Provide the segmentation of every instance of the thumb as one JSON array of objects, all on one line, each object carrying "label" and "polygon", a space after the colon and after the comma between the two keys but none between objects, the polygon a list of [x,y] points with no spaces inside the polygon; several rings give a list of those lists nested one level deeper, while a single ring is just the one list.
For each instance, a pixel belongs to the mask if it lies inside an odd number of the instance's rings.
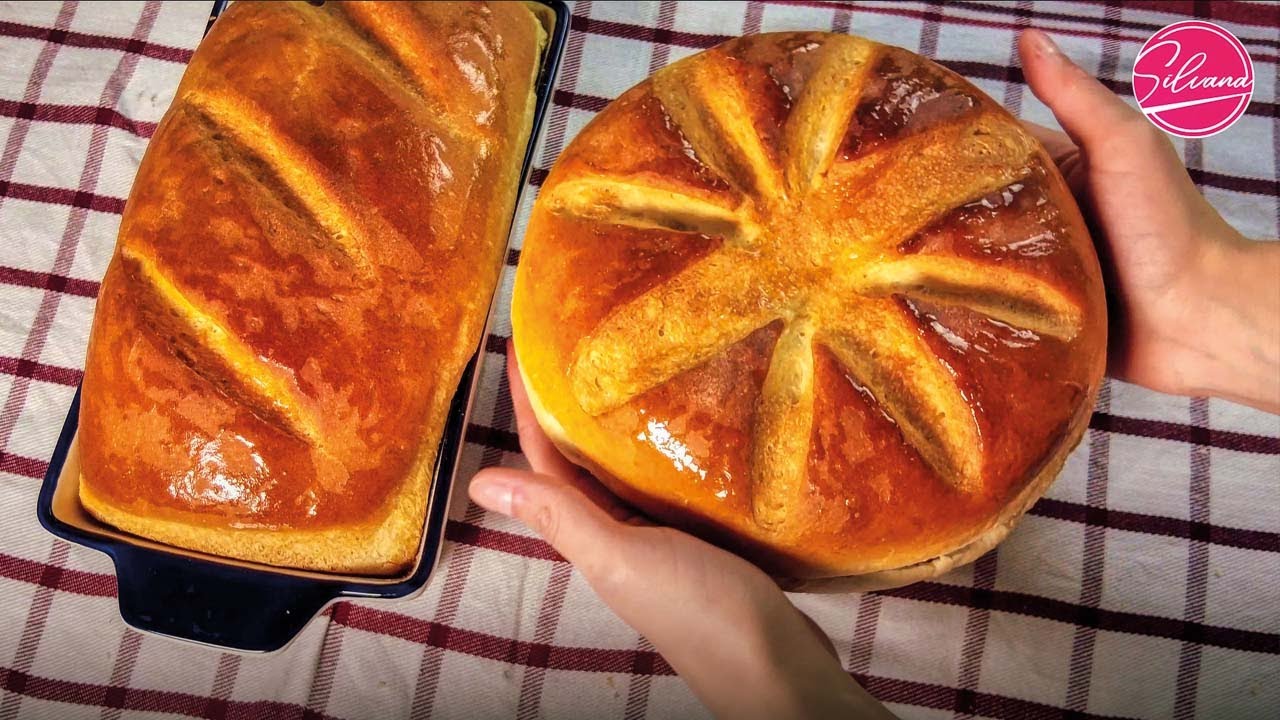
[{"label": "thumb", "polygon": [[614,519],[579,490],[566,482],[549,476],[510,468],[494,467],[481,470],[472,480],[468,490],[471,499],[485,509],[520,520],[536,532],[589,579],[596,578],[610,566],[608,559],[617,555],[618,547],[629,527]]},{"label": "thumb", "polygon": [[1045,32],[1029,29],[1019,37],[1019,51],[1026,80],[1034,94],[1049,107],[1067,134],[1088,154],[1098,153],[1107,142],[1123,141],[1123,135],[1136,129],[1146,134],[1151,128],[1139,112],[1128,105],[1099,81],[1069,59]]}]

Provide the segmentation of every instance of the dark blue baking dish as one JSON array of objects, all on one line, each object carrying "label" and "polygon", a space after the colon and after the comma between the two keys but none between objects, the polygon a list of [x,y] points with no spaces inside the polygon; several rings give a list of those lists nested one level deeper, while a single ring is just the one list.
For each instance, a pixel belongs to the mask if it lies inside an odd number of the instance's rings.
[{"label": "dark blue baking dish", "polygon": [[[284,648],[328,603],[341,598],[404,598],[421,590],[435,567],[443,541],[453,477],[462,447],[483,347],[483,340],[466,368],[454,396],[433,471],[422,544],[416,562],[406,574],[395,578],[362,578],[276,568],[235,561],[169,547],[127,535],[96,522],[79,505],[75,482],[63,482],[69,458],[78,483],[78,453],[74,453],[80,395],[77,390],[52,456],[39,495],[37,515],[44,528],[60,538],[104,552],[113,559],[116,571],[120,612],[126,623],[140,630],[230,649],[265,652]],[[567,5],[557,0],[544,0],[556,15],[537,83],[537,102],[532,133],[524,159],[521,185],[531,169],[534,150],[551,96],[568,28]],[[226,5],[226,0],[217,0],[211,14],[210,25]]]}]

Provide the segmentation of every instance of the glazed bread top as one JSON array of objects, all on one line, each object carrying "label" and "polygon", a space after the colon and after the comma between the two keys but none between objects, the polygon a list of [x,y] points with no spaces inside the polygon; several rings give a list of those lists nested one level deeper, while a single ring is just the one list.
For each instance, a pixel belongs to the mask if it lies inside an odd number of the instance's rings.
[{"label": "glazed bread top", "polygon": [[[534,82],[546,33],[524,3],[236,3],[219,19],[196,53],[142,163],[122,220],[117,249],[102,286],[85,373],[79,439],[84,461],[83,488],[100,504],[140,519],[189,524],[198,530],[371,528],[392,512],[416,512],[419,531],[425,507],[399,508],[395,502],[407,489],[425,486],[458,379],[477,346],[500,268],[534,107]],[[192,547],[200,540],[163,539]]]},{"label": "glazed bread top", "polygon": [[912,565],[961,548],[984,534],[1039,479],[1054,474],[1083,432],[1103,370],[1107,321],[1100,272],[1090,237],[1056,167],[1013,117],[963,78],[911,52],[828,33],[775,33],[737,39],[669,66],[612,102],[574,139],[546,180],[526,235],[514,295],[513,322],[517,354],[540,420],[560,445],[621,495],[657,516],[744,552],[777,572],[806,577],[863,574]]}]

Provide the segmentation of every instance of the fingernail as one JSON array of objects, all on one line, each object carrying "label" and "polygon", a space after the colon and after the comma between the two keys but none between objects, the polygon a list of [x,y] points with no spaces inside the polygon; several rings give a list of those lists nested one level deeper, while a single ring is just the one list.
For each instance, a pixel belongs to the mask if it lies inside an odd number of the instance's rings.
[{"label": "fingernail", "polygon": [[1060,59],[1064,58],[1062,51],[1047,33],[1037,30],[1030,30],[1031,38],[1035,52],[1042,57]]},{"label": "fingernail", "polygon": [[480,475],[473,479],[469,492],[472,500],[485,509],[507,516],[513,516],[513,504],[514,484],[509,478]]}]

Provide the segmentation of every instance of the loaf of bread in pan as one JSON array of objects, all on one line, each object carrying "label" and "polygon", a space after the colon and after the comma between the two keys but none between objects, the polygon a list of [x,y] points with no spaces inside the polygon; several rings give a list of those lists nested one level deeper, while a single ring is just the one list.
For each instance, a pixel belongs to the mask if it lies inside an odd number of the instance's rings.
[{"label": "loaf of bread in pan", "polygon": [[991,548],[1048,485],[1084,432],[1105,363],[1106,317],[1099,263],[1079,212],[1051,159],[1010,114],[963,78],[915,54],[858,38],[826,33],[775,33],[736,39],[673,64],[614,100],[570,143],[544,183],[526,234],[513,292],[514,347],[540,424],[566,453],[596,473],[613,491],[651,514],[744,553],[782,577],[826,580],[811,586],[863,588],[902,584],[944,571]]},{"label": "loaf of bread in pan", "polygon": [[503,258],[535,105],[535,80],[547,34],[531,6],[521,3],[237,2],[218,20],[196,53],[144,157],[123,216],[117,248],[103,281],[90,341],[79,422],[80,498],[91,515],[124,531],[183,548],[279,566],[361,574],[391,574],[412,562],[419,548],[436,450],[461,375],[478,345]]}]

